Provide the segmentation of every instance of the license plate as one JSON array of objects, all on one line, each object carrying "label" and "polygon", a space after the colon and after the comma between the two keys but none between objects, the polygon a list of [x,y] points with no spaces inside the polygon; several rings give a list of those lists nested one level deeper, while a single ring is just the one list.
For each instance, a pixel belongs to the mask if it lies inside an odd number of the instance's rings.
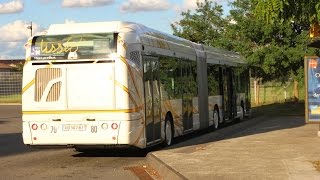
[{"label": "license plate", "polygon": [[67,125],[63,125],[63,131],[84,131],[86,130],[86,126],[82,124],[65,124]]}]

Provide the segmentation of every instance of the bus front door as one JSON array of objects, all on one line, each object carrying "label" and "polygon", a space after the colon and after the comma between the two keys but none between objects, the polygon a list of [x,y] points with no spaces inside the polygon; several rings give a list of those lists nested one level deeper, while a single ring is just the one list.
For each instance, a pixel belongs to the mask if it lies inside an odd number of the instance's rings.
[{"label": "bus front door", "polygon": [[161,140],[161,106],[160,102],[161,98],[160,96],[159,81],[159,61],[158,57],[144,56],[144,77],[145,99],[145,109],[146,127],[146,131],[147,145],[150,145],[156,143]]}]

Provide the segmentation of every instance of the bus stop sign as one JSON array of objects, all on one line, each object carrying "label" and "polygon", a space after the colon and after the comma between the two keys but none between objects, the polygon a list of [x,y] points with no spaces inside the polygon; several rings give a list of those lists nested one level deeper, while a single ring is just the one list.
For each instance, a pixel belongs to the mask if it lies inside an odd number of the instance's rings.
[{"label": "bus stop sign", "polygon": [[305,59],[305,80],[306,88],[305,109],[306,123],[319,123],[320,125],[320,58],[316,56],[306,56]]}]

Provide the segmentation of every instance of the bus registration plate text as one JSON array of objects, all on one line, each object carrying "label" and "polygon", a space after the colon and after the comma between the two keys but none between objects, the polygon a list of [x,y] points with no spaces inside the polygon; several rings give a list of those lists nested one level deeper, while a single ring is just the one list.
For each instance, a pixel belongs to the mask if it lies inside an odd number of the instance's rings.
[{"label": "bus registration plate text", "polygon": [[62,126],[63,131],[84,131],[86,130],[86,126],[82,124],[65,124],[67,125],[63,125],[63,128]]}]

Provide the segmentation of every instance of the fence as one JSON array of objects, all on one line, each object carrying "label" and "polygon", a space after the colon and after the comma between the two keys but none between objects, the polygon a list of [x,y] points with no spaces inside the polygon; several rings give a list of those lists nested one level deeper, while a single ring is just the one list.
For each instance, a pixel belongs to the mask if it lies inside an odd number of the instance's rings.
[{"label": "fence", "polygon": [[22,72],[0,72],[0,103],[21,103],[21,99],[22,83]]},{"label": "fence", "polygon": [[[258,90],[254,88],[254,86],[252,82],[251,84],[251,99],[252,105],[270,104],[273,103],[280,103],[288,101],[292,101],[294,98],[294,85],[293,81],[289,81],[289,82],[283,84],[278,82],[270,82],[262,84],[260,84]],[[305,86],[300,84],[298,87],[298,99],[300,100],[304,100],[305,96]]]},{"label": "fence", "polygon": [[[289,82],[285,84],[283,84],[276,82],[272,82],[266,83],[259,85],[259,92],[257,93],[254,88],[252,79],[251,92],[251,101],[253,105],[254,105],[267,104],[278,102],[283,102],[291,100],[294,97],[293,92],[293,83]],[[21,103],[22,78],[22,72],[0,72],[0,103]],[[303,101],[305,94],[304,86],[299,86],[299,99]],[[258,95],[259,103],[257,104],[256,101]]]}]

